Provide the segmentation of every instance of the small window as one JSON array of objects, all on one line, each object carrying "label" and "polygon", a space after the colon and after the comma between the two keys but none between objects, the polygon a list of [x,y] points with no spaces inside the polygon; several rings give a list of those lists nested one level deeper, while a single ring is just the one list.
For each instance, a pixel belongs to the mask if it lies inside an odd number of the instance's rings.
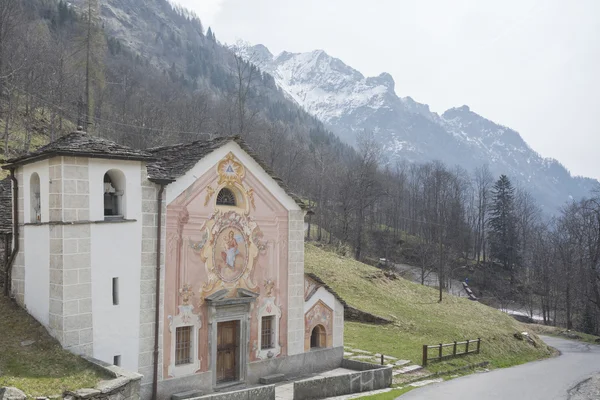
[{"label": "small window", "polygon": [[105,220],[118,219],[124,218],[125,200],[124,193],[125,195],[125,176],[120,170],[111,170],[104,174],[103,183],[103,192],[104,200],[103,198]]},{"label": "small window", "polygon": [[236,199],[234,194],[233,191],[228,188],[224,188],[219,191],[219,192],[217,196],[216,204],[218,205],[229,206],[236,206]]},{"label": "small window", "polygon": [[315,326],[311,334],[311,338],[310,345],[311,343],[311,348],[321,348],[326,347],[326,333],[325,329],[322,325],[319,325]]},{"label": "small window", "polygon": [[191,343],[192,335],[192,328],[190,325],[185,327],[180,327],[176,328],[175,358],[175,365],[187,364],[191,363],[191,351],[192,347]]},{"label": "small window", "polygon": [[121,364],[121,355],[115,355],[113,358],[113,365],[118,366],[122,365]]},{"label": "small window", "polygon": [[119,303],[119,293],[118,282],[119,278],[118,277],[114,277],[113,279],[112,277],[112,295],[113,305],[118,305]]},{"label": "small window", "polygon": [[261,330],[261,350],[270,349],[274,347],[274,316],[268,316],[262,317]]},{"label": "small window", "polygon": [[30,178],[30,223],[37,223],[41,222],[41,210],[40,179],[38,173],[33,173]]}]

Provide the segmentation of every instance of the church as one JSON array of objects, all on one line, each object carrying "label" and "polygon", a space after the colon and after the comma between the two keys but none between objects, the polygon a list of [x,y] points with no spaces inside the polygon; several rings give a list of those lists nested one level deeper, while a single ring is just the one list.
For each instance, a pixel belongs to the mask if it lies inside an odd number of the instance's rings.
[{"label": "church", "polygon": [[3,168],[11,173],[13,230],[8,269],[11,295],[61,343],[62,347],[142,374],[142,398],[167,398],[174,393],[197,389],[206,393],[243,385],[257,384],[261,377],[282,374],[289,376],[335,368],[343,361],[344,302],[316,277],[304,273],[304,229],[305,206],[239,137],[225,137],[140,151],[77,130],[29,154],[9,160]]}]

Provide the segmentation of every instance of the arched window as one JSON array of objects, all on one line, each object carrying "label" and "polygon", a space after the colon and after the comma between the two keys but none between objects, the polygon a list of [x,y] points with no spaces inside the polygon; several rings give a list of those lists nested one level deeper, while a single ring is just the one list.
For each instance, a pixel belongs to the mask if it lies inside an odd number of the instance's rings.
[{"label": "arched window", "polygon": [[41,206],[40,183],[40,179],[38,173],[33,173],[30,178],[30,223],[37,223],[41,222]]},{"label": "arched window", "polygon": [[219,192],[217,196],[216,203],[217,205],[230,206],[236,206],[237,204],[235,195],[231,189],[227,188],[222,188]]},{"label": "arched window", "polygon": [[322,325],[318,325],[313,328],[311,335],[310,344],[311,349],[312,348],[322,348],[326,347],[326,333],[325,329]]},{"label": "arched window", "polygon": [[125,217],[125,176],[120,170],[109,170],[103,177],[104,213],[105,219],[117,219]]}]

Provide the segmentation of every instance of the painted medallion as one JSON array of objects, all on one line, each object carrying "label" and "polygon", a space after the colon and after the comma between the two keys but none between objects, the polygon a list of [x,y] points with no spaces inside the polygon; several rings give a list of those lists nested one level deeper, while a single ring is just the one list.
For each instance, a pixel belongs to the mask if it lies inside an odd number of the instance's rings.
[{"label": "painted medallion", "polygon": [[243,234],[237,227],[226,227],[219,232],[215,241],[215,250],[213,253],[215,270],[218,276],[225,282],[232,282],[238,280],[244,273],[248,264],[248,246]]}]

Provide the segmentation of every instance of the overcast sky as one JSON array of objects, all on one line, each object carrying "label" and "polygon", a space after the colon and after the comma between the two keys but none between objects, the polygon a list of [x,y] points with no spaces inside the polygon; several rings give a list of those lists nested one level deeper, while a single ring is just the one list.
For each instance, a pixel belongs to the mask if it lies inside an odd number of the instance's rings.
[{"label": "overcast sky", "polygon": [[429,104],[432,110],[438,112],[465,104],[484,117],[519,131],[532,148],[543,156],[556,158],[574,174],[600,178],[600,0],[512,0],[494,1],[460,0],[174,0],[198,13],[206,28],[211,25],[219,41],[233,43],[238,39],[266,45],[275,55],[282,51],[301,52],[322,49],[370,77],[387,71],[395,78],[397,95],[413,97],[416,101]]}]

